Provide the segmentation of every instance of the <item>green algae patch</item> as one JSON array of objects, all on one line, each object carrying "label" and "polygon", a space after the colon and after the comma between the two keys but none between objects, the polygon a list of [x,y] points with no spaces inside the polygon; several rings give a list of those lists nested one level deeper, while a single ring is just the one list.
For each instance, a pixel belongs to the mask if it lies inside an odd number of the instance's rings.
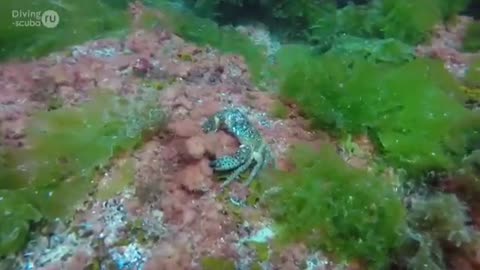
[{"label": "green algae patch", "polygon": [[302,40],[322,48],[331,46],[334,41],[344,35],[350,35],[364,38],[395,39],[414,45],[427,40],[430,36],[435,25],[440,23],[452,21],[456,16],[468,6],[470,0],[387,0],[353,1],[338,1],[315,1],[308,0],[304,1],[284,0],[271,1],[229,0],[184,0],[180,2],[191,9],[197,15],[215,20],[225,24],[237,24],[246,21],[260,21],[269,27],[276,35],[288,40]]},{"label": "green algae patch", "polygon": [[115,196],[121,192],[133,182],[135,175],[135,171],[134,162],[132,159],[128,159],[117,166],[114,167],[111,175],[108,180],[100,183],[97,188],[96,198],[100,200],[107,200]]},{"label": "green algae patch", "polygon": [[[34,116],[26,132],[26,137],[31,147],[20,154],[18,158],[22,163],[23,175],[30,181],[31,186],[38,187],[65,185],[65,192],[51,191],[48,196],[43,197],[39,207],[47,207],[46,201],[58,199],[60,201],[77,197],[82,198],[85,194],[71,187],[78,185],[80,191],[88,189],[85,183],[92,182],[96,171],[109,163],[110,159],[117,154],[132,149],[144,140],[142,136],[146,131],[160,127],[164,120],[164,114],[155,106],[156,95],[150,91],[145,92],[145,95],[135,99],[128,99],[99,90],[99,94],[79,107],[67,108],[46,112],[42,112]],[[63,208],[56,206],[51,209],[45,208],[44,214],[56,216],[61,214],[56,212]]]},{"label": "green algae patch", "polygon": [[273,117],[282,119],[286,119],[288,116],[289,112],[289,108],[284,104],[280,101],[276,101],[270,111],[270,115]]},{"label": "green algae patch", "polygon": [[40,212],[30,203],[25,198],[21,192],[11,192],[7,190],[0,190],[0,256],[6,255],[13,251],[16,251],[23,247],[24,243],[28,240],[29,232],[30,222],[37,222],[41,220],[42,216]]},{"label": "green algae patch", "polygon": [[403,205],[400,196],[394,190],[394,186],[386,179],[372,175],[364,171],[352,168],[348,165],[337,155],[333,146],[327,146],[317,153],[306,146],[299,146],[291,152],[290,157],[295,164],[296,170],[289,172],[274,171],[263,180],[278,185],[279,191],[267,197],[264,203],[278,225],[279,230],[279,243],[289,243],[299,241],[306,243],[313,249],[323,249],[333,254],[340,260],[359,259],[369,263],[373,269],[383,269],[389,262],[390,256],[403,242],[406,225],[406,210]]},{"label": "green algae patch", "polygon": [[365,4],[349,4],[342,8],[330,7],[326,6],[320,10],[316,19],[311,27],[310,38],[323,47],[328,47],[332,41],[345,34],[364,38],[395,39],[409,44],[414,45],[426,40],[429,36],[435,24],[442,21],[442,14],[441,9],[435,0],[407,0],[403,1],[393,0],[372,0]]},{"label": "green algae patch", "polygon": [[378,6],[380,6],[379,11],[382,15],[378,23],[377,27],[383,26],[382,30],[384,37],[390,38],[396,38],[412,44],[416,44],[425,40],[436,23],[441,22],[442,18],[442,11],[440,6],[436,0],[408,0],[404,1],[392,0],[386,0],[382,1],[375,1]]},{"label": "green algae patch", "polygon": [[466,8],[468,4],[469,0],[373,0],[363,4],[350,4],[342,8],[333,9],[323,11],[314,23],[310,34],[321,42],[322,37],[329,39],[341,36],[345,34],[365,38],[393,39],[404,42],[411,45],[415,45],[425,41],[429,38],[435,25],[444,22],[449,21]]},{"label": "green algae patch", "polygon": [[336,38],[331,49],[328,51],[339,54],[357,55],[373,62],[396,63],[401,63],[413,60],[415,56],[414,48],[411,46],[398,40],[392,38],[384,39],[363,38],[352,36],[343,35]]},{"label": "green algae patch", "polygon": [[474,21],[468,25],[463,42],[462,46],[464,51],[471,52],[476,52],[480,50],[480,22],[478,21]]},{"label": "green algae patch", "polygon": [[465,153],[466,136],[477,122],[475,118],[479,116],[463,107],[460,86],[442,66],[441,62],[425,59],[418,59],[402,64],[374,63],[360,56],[332,52],[322,55],[313,54],[308,47],[300,45],[290,45],[279,51],[276,77],[280,79],[280,93],[283,97],[295,101],[306,116],[311,119],[314,127],[330,129],[332,132],[349,133],[353,135],[368,134],[385,158],[394,166],[404,168],[413,173],[419,173],[424,171],[449,169],[455,166],[455,162]]},{"label": "green algae patch", "polygon": [[[77,107],[64,107],[54,111],[41,112],[33,116],[26,130],[26,139],[28,148],[13,153],[13,163],[18,170],[16,177],[23,180],[23,186],[0,190],[3,198],[16,198],[14,205],[7,200],[0,200],[0,213],[15,213],[0,218],[0,246],[3,252],[14,252],[25,243],[25,234],[28,230],[30,222],[35,222],[42,218],[50,219],[67,217],[78,203],[82,202],[95,186],[97,172],[110,163],[111,159],[120,153],[129,151],[141,143],[146,135],[162,127],[166,119],[162,110],[157,107],[158,91],[150,90],[136,97],[123,98],[107,91],[101,91],[90,100]],[[131,167],[125,167],[123,172],[128,175]],[[19,226],[16,233],[12,226]],[[29,214],[20,215],[22,211]]]},{"label": "green algae patch", "polygon": [[442,14],[443,19],[448,22],[454,19],[456,15],[465,10],[468,6],[472,0],[436,0],[438,6]]},{"label": "green algae patch", "polygon": [[206,257],[201,260],[201,266],[203,270],[232,270],[236,269],[234,261],[230,260],[226,258],[210,257]]},{"label": "green algae patch", "polygon": [[474,60],[470,64],[467,71],[465,75],[464,82],[468,87],[473,88],[480,88],[480,58],[478,58]]},{"label": "green algae patch", "polygon": [[[64,48],[98,38],[104,35],[113,35],[117,32],[128,28],[130,20],[126,9],[112,8],[101,1],[93,0],[85,0],[80,2],[73,0],[66,0],[61,2],[47,1],[39,1],[33,2],[29,0],[7,0],[2,3],[2,9],[0,12],[0,42],[2,49],[0,52],[0,60],[11,58],[16,58],[27,59],[40,57]],[[23,12],[30,11],[34,11],[40,13],[46,10],[54,10],[59,15],[59,21],[57,26],[53,28],[47,28],[40,25],[36,26],[23,26],[19,24],[27,23],[40,24],[40,17],[36,18],[31,16],[28,18],[14,18],[12,13],[14,10]]]}]

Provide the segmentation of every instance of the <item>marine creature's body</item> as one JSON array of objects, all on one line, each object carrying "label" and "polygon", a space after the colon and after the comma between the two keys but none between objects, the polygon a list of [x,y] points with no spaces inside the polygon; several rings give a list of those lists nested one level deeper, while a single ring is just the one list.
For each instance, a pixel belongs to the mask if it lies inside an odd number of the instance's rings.
[{"label": "marine creature's body", "polygon": [[255,165],[245,183],[246,186],[250,185],[253,180],[263,168],[271,162],[275,162],[270,148],[263,138],[259,131],[254,127],[245,114],[238,109],[233,108],[220,111],[208,118],[202,126],[204,133],[215,132],[221,129],[229,133],[238,139],[240,146],[236,152],[232,155],[222,156],[211,162],[211,167],[216,171],[225,171],[234,170],[227,178],[222,187],[226,186],[237,179],[239,175],[248,169],[255,160]]}]

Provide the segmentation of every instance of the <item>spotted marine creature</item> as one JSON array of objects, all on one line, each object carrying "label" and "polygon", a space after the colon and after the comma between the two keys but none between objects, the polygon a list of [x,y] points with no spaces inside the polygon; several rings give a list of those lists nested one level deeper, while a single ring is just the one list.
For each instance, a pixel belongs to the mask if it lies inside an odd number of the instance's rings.
[{"label": "spotted marine creature", "polygon": [[205,133],[216,132],[221,129],[234,136],[240,143],[238,150],[232,155],[227,155],[219,157],[211,162],[210,165],[214,171],[233,171],[221,185],[222,188],[227,186],[238,178],[240,174],[244,172],[255,162],[255,165],[245,183],[245,186],[249,186],[262,169],[274,162],[273,155],[270,148],[258,130],[254,127],[245,114],[238,109],[234,108],[228,108],[220,111],[211,116],[203,123],[202,128]]}]

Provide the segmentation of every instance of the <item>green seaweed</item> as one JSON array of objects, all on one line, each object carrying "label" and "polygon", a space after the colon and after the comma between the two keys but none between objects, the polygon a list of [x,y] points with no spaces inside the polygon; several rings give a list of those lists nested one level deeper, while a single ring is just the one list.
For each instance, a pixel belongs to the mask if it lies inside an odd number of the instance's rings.
[{"label": "green seaweed", "polygon": [[296,170],[289,172],[273,171],[262,180],[273,184],[278,183],[280,190],[266,198],[264,202],[279,227],[279,243],[289,243],[293,241],[303,241],[313,249],[323,248],[327,251],[333,253],[340,260],[360,259],[368,263],[374,269],[382,269],[389,264],[390,256],[401,244],[404,236],[403,232],[406,228],[406,210],[402,204],[401,198],[394,190],[394,186],[386,179],[372,175],[366,172],[349,166],[336,154],[333,146],[327,146],[318,153],[306,146],[299,146],[289,155],[295,164]]},{"label": "green seaweed", "polygon": [[38,222],[42,217],[41,213],[30,203],[21,192],[12,192],[8,190],[0,190],[0,256],[6,255],[13,251],[16,251],[23,247],[29,235],[30,222]]},{"label": "green seaweed", "polygon": [[193,56],[190,54],[181,54],[180,53],[179,58],[181,61],[190,62],[194,62]]},{"label": "green seaweed", "polygon": [[270,114],[274,117],[284,119],[288,117],[289,112],[289,108],[280,101],[276,101],[271,109],[271,110]]},{"label": "green seaweed", "polygon": [[[105,34],[112,33],[128,28],[129,19],[126,9],[114,9],[100,1],[94,0],[87,0],[80,2],[72,0],[65,0],[61,2],[54,1],[5,0],[2,4],[2,9],[0,12],[0,59],[18,58],[25,59],[36,58],[64,48],[73,45],[93,39]],[[15,25],[15,21],[28,20],[40,22],[38,18],[21,19],[13,18],[12,13],[14,11],[29,11],[42,12],[46,10],[53,10],[58,13],[60,20],[58,25],[54,28],[47,28],[42,26],[30,27],[24,27]]]},{"label": "green seaweed", "polygon": [[[333,1],[327,0],[299,0],[295,1],[287,0],[265,0],[259,1],[253,0],[185,0],[186,6],[190,7],[197,15],[213,19],[219,21],[234,23],[246,18],[262,20],[272,26],[276,23],[289,28],[284,30],[302,29],[309,25],[313,19],[317,17],[317,10],[327,2],[332,5]],[[289,34],[295,34],[291,30]]]},{"label": "green seaweed", "polygon": [[[49,208],[44,202],[50,200],[62,200],[75,198],[77,193],[81,197],[82,192],[69,188],[77,183],[79,190],[89,189],[88,185],[97,169],[108,164],[111,158],[121,152],[131,149],[143,140],[142,133],[152,128],[160,126],[164,120],[162,112],[155,107],[155,93],[145,92],[145,95],[138,100],[131,100],[113,95],[107,91],[100,91],[91,101],[77,108],[67,108],[46,112],[41,112],[34,116],[26,132],[26,137],[32,147],[17,154],[17,158],[23,167],[22,174],[31,182],[30,186],[43,187],[60,184],[52,194],[49,190],[49,195],[42,199],[43,213],[48,216],[55,216],[61,213],[59,206]],[[66,186],[62,189],[62,185]]]},{"label": "green seaweed", "polygon": [[468,87],[472,88],[476,88],[478,92],[478,88],[480,88],[480,58],[476,58],[478,59],[473,60],[471,64],[469,66],[464,78],[464,82]]},{"label": "green seaweed", "polygon": [[373,62],[382,63],[401,63],[410,61],[415,58],[415,53],[413,47],[398,40],[390,38],[386,39],[369,39],[356,37],[354,36],[343,35],[336,38],[329,52],[331,53],[340,54],[357,55]]},{"label": "green seaweed", "polygon": [[399,40],[409,44],[417,44],[427,39],[434,25],[442,21],[442,14],[443,8],[439,0],[374,0],[362,5],[356,5],[350,4],[345,7],[331,11],[318,19],[313,26],[312,35],[321,37],[325,36],[329,37],[334,36],[339,36],[346,34],[366,38],[391,38]]},{"label": "green seaweed", "polygon": [[230,260],[225,258],[209,257],[203,257],[201,261],[201,266],[203,270],[233,270],[237,268],[235,268],[235,264],[234,262]]},{"label": "green seaweed", "polygon": [[437,0],[437,4],[439,7],[442,14],[443,19],[447,21],[452,19],[460,12],[464,11],[468,6],[471,1],[472,0]]},{"label": "green seaweed", "polygon": [[[24,179],[22,186],[1,190],[3,198],[13,198],[17,200],[13,206],[10,200],[3,200],[0,204],[0,213],[17,213],[0,219],[0,244],[3,255],[7,252],[14,252],[25,243],[25,236],[29,223],[38,221],[40,217],[47,219],[62,218],[69,216],[77,203],[82,202],[95,185],[95,176],[99,169],[108,164],[113,157],[122,152],[130,150],[142,142],[145,134],[153,131],[162,126],[166,117],[156,104],[158,91],[150,90],[137,97],[124,98],[117,96],[109,91],[101,91],[89,101],[77,107],[65,107],[52,111],[40,112],[33,116],[26,130],[26,140],[29,147],[12,153],[12,162],[18,170],[15,176],[19,179]],[[18,231],[14,231],[12,226],[18,226]]]},{"label": "green seaweed", "polygon": [[99,185],[97,189],[96,197],[101,200],[107,200],[115,196],[122,191],[134,181],[135,172],[134,163],[132,159],[128,159],[123,163],[114,167],[112,172],[111,179],[107,180],[103,185]]},{"label": "green seaweed", "polygon": [[480,50],[480,22],[478,21],[474,21],[468,25],[463,42],[462,46],[464,51],[471,52],[476,52]]},{"label": "green seaweed", "polygon": [[349,4],[342,8],[337,8],[332,5],[326,5],[318,11],[318,16],[310,27],[307,39],[320,50],[323,51],[330,49],[337,40],[345,35],[349,36],[367,38],[381,38],[381,34],[377,27],[377,20],[379,20],[379,12],[367,5],[359,5]]},{"label": "green seaweed", "polygon": [[443,21],[451,20],[457,14],[465,9],[470,0],[373,0],[363,4],[356,4],[352,2],[338,9],[336,1],[324,1],[308,0],[296,1],[288,0],[274,1],[228,0],[184,0],[183,2],[194,11],[197,15],[209,18],[226,24],[240,22],[247,18],[262,22],[269,26],[271,30],[289,39],[294,38],[307,39],[323,47],[329,47],[334,39],[344,34],[367,38],[394,38],[412,44],[416,44],[425,40],[429,37],[434,25]]},{"label": "green seaweed", "polygon": [[268,260],[270,256],[270,247],[265,243],[251,243],[248,245],[251,245],[255,251],[257,259],[261,262],[263,262],[268,261]]},{"label": "green seaweed", "polygon": [[265,268],[263,268],[261,263],[259,262],[254,262],[251,267],[251,270],[262,270]]},{"label": "green seaweed", "polygon": [[342,8],[334,8],[326,6],[323,10],[320,11],[317,18],[311,26],[308,38],[316,43],[319,43],[321,48],[329,48],[336,39],[345,35],[355,36],[370,39],[386,39],[390,38],[410,44],[414,45],[426,40],[429,37],[434,25],[442,21],[442,7],[438,0],[373,0],[366,4],[360,5],[350,4]]},{"label": "green seaweed", "polygon": [[435,24],[441,21],[442,16],[442,12],[438,2],[435,0],[407,0],[403,1],[393,0],[376,0],[374,5],[378,6],[379,11],[382,16],[378,21],[378,26],[384,37],[389,37],[399,39],[408,43],[415,44],[424,41]]},{"label": "green seaweed", "polygon": [[298,103],[305,115],[311,119],[314,127],[327,128],[334,132],[349,133],[353,135],[368,134],[390,163],[414,173],[430,170],[439,170],[452,168],[459,157],[464,155],[465,135],[476,122],[477,115],[463,107],[463,102],[459,85],[437,60],[417,59],[404,64],[377,64],[356,55],[346,55],[333,52],[322,55],[314,55],[309,48],[301,45],[290,45],[282,49],[278,55],[278,63],[275,71],[280,81],[280,94]]}]

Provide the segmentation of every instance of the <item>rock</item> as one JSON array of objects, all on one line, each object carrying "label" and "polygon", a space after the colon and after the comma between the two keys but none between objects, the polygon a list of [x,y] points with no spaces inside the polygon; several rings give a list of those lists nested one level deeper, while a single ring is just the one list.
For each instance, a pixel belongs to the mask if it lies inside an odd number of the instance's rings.
[{"label": "rock", "polygon": [[71,74],[68,73],[64,66],[59,65],[55,65],[50,68],[47,72],[48,76],[49,76],[54,80],[55,84],[60,85],[65,85],[72,81],[73,78],[72,78]]},{"label": "rock", "polygon": [[237,149],[239,145],[237,140],[233,137],[225,132],[221,131],[215,133],[205,134],[205,147],[207,152],[216,157],[226,155],[230,155],[234,154]]},{"label": "rock", "polygon": [[176,175],[175,181],[183,186],[187,190],[191,192],[196,192],[200,191],[202,192],[208,190],[212,186],[213,182],[210,177],[211,173],[204,174],[206,170],[205,168],[205,164],[201,164],[209,161],[208,160],[204,160],[187,166]]},{"label": "rock", "polygon": [[221,109],[221,105],[219,102],[211,100],[207,100],[203,102],[202,106],[199,106],[193,109],[190,114],[193,120],[194,119],[200,119],[204,117],[209,117],[213,115]]},{"label": "rock", "polygon": [[188,155],[194,159],[198,159],[202,158],[205,153],[204,140],[199,136],[195,136],[190,138],[185,141],[185,145]]},{"label": "rock", "polygon": [[201,129],[198,123],[197,123],[190,119],[185,119],[187,120],[183,120],[170,123],[167,127],[168,130],[172,132],[177,136],[182,137],[192,137],[196,135],[201,133]]}]

